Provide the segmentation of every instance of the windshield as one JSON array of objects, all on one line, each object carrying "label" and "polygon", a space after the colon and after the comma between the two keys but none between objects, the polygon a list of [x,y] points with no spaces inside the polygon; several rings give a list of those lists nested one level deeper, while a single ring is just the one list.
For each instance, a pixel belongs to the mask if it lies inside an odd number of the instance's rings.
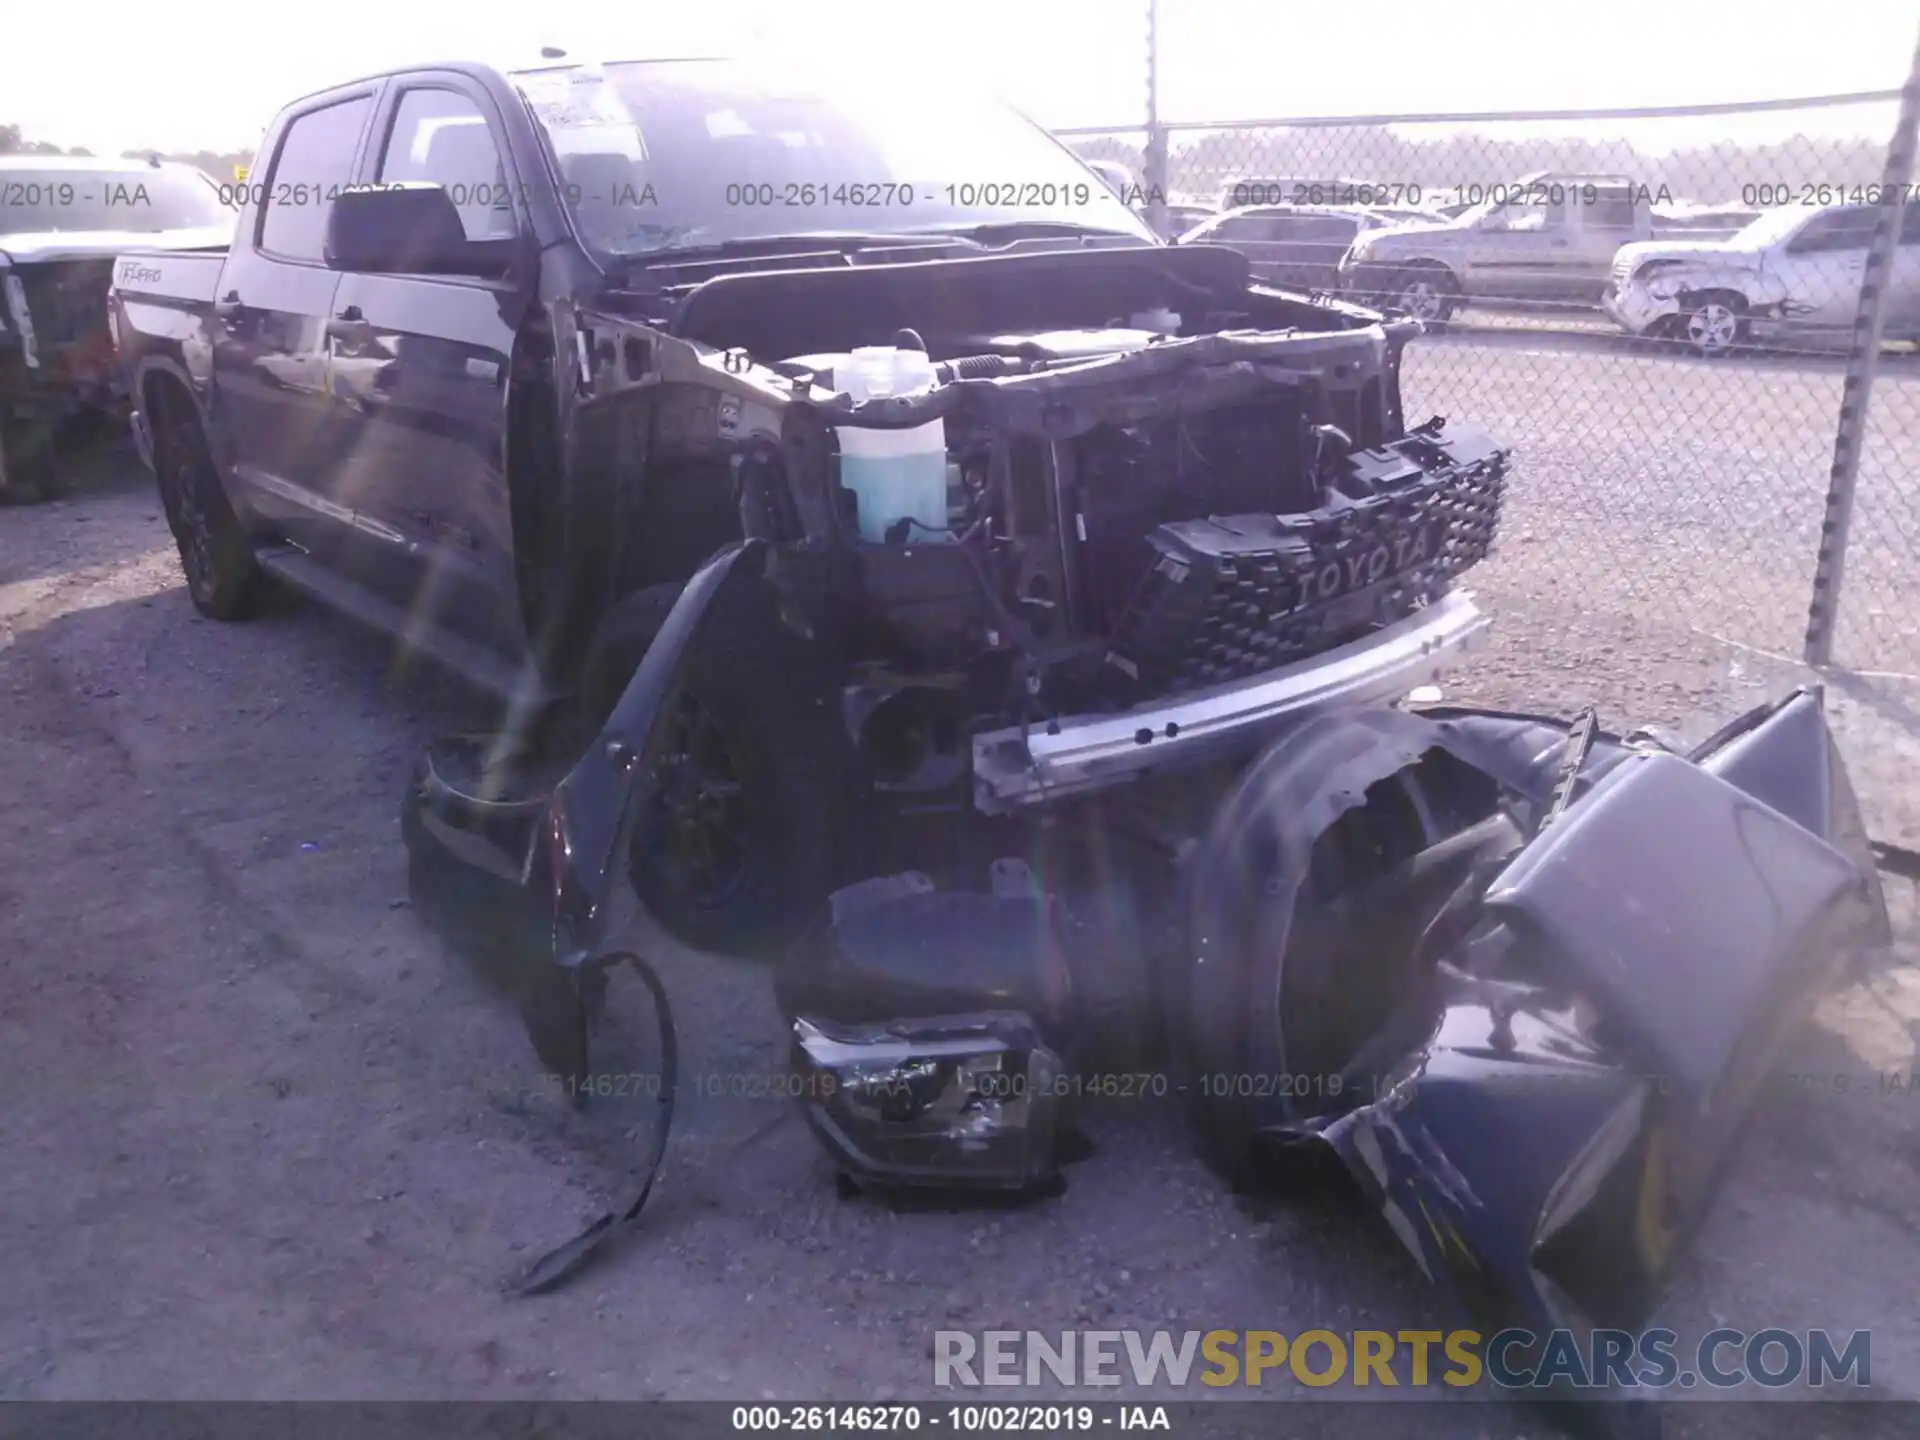
[{"label": "windshield", "polygon": [[1769,246],[1789,237],[1811,216],[1822,212],[1802,206],[1786,206],[1765,211],[1736,233],[1729,242],[1755,248]]},{"label": "windshield", "polygon": [[829,87],[790,83],[735,61],[629,62],[513,75],[551,144],[576,226],[589,247],[617,256],[764,236],[825,232],[900,234],[1036,221],[1072,224],[1154,243],[1150,230],[1094,173],[1039,128],[1008,107],[970,96],[936,96],[917,79],[913,92],[877,86],[870,80]]},{"label": "windshield", "polygon": [[221,204],[215,184],[196,169],[134,165],[123,170],[27,168],[9,169],[0,161],[0,234],[102,231],[153,233],[169,229],[232,225],[234,212]]}]

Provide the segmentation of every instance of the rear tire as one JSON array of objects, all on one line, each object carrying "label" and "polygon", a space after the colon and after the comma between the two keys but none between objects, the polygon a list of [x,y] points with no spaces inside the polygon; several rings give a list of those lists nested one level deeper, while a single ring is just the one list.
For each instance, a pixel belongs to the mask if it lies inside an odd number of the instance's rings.
[{"label": "rear tire", "polygon": [[253,557],[251,545],[228,500],[197,419],[178,401],[163,406],[154,435],[155,469],[169,527],[175,538],[191,601],[201,614],[224,622],[250,619],[260,612],[267,592],[267,578]]},{"label": "rear tire", "polygon": [[[809,645],[780,624],[769,592],[760,585],[729,585],[721,591],[685,661],[685,682],[655,762],[661,782],[652,802],[633,822],[627,861],[630,881],[643,904],[664,927],[696,948],[734,953],[777,954],[822,913],[842,867],[855,772],[831,677]],[[580,693],[591,724],[604,724],[672,608],[682,587],[671,583],[639,592],[614,605],[600,625],[583,664]]]}]

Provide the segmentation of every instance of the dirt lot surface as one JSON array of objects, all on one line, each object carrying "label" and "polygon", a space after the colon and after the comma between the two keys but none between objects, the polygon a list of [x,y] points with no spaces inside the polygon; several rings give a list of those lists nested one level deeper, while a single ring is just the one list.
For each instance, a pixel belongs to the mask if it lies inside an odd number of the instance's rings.
[{"label": "dirt lot surface", "polygon": [[[1452,1316],[1374,1218],[1315,1196],[1236,1200],[1198,1161],[1173,1106],[1120,1102],[1092,1117],[1097,1148],[1060,1199],[1020,1210],[907,1213],[840,1198],[798,1115],[778,1097],[687,1095],[646,1229],[569,1290],[530,1301],[498,1293],[511,1270],[627,1195],[646,1103],[630,1096],[578,1115],[544,1092],[515,1016],[409,908],[396,810],[408,763],[428,735],[472,722],[477,704],[440,677],[397,668],[390,645],[308,605],[235,627],[196,618],[148,482],[127,456],[112,456],[68,502],[0,511],[0,912],[0,1254],[0,1397],[902,1398],[929,1395],[936,1329],[1446,1327]],[[1920,970],[1901,968],[1831,999],[1788,1057],[1662,1319],[1689,1336],[1711,1326],[1872,1329],[1874,1392],[1920,1399]],[[1801,677],[1794,667],[1699,635],[1669,602],[1635,611],[1625,572],[1566,536],[1617,452],[1600,418],[1574,430],[1501,394],[1496,364],[1441,406],[1527,441],[1510,543],[1479,584],[1503,638],[1449,689],[1451,697],[1563,709],[1598,699],[1609,722],[1710,725]],[[775,1076],[784,1054],[764,968],[681,952],[665,963],[692,1077]],[[1855,770],[1880,833],[1914,839],[1912,698],[1885,683],[1838,696]],[[1518,1412],[1455,1406],[1421,1422],[1432,1436],[1542,1433]],[[639,987],[616,979],[606,1066],[641,1068]],[[1698,454],[1681,446],[1619,472],[1621,506],[1658,488],[1663,462],[1698,494]],[[1750,1412],[1695,1405],[1681,1433],[1755,1434]],[[1911,894],[1893,882],[1905,963],[1916,959]],[[1555,586],[1574,571],[1615,585],[1583,600]]]}]

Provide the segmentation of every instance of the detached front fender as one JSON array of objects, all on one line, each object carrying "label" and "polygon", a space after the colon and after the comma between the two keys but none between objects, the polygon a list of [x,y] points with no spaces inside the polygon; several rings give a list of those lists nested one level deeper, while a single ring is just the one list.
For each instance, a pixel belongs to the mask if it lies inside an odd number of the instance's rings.
[{"label": "detached front fender", "polygon": [[1429,1275],[1448,1278],[1489,1324],[1639,1326],[1663,1291],[1683,1244],[1704,1216],[1780,1048],[1821,991],[1889,941],[1885,899],[1817,689],[1753,712],[1691,754],[1600,743],[1592,757],[1610,761],[1559,817],[1519,847],[1482,889],[1468,930],[1440,959],[1430,987],[1410,1003],[1401,1033],[1415,1036],[1367,1094],[1321,1129]]},{"label": "detached front fender", "polygon": [[419,759],[403,805],[402,829],[410,860],[410,886],[416,906],[488,975],[516,996],[540,1056],[565,1075],[585,1074],[584,1022],[598,992],[618,850],[629,814],[646,804],[657,778],[650,764],[659,721],[672,705],[686,660],[718,598],[731,585],[760,583],[767,551],[764,541],[731,543],[706,562],[687,584],[602,729],[563,773],[554,756],[506,751],[498,737],[453,737],[436,743]]}]

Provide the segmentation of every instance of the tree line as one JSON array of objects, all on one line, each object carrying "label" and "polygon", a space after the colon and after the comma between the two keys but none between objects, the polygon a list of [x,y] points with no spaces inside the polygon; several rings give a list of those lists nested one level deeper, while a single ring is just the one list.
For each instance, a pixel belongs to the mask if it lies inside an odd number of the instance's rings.
[{"label": "tree line", "polygon": [[[214,152],[205,150],[167,153],[150,150],[131,149],[121,152],[123,158],[147,159],[157,154],[161,160],[180,162],[196,166],[219,183],[228,183],[235,179],[235,167],[251,164],[252,151]],[[94,152],[84,147],[63,148],[48,141],[27,139],[19,124],[0,124],[0,155],[17,154],[51,156],[92,157]]]}]

